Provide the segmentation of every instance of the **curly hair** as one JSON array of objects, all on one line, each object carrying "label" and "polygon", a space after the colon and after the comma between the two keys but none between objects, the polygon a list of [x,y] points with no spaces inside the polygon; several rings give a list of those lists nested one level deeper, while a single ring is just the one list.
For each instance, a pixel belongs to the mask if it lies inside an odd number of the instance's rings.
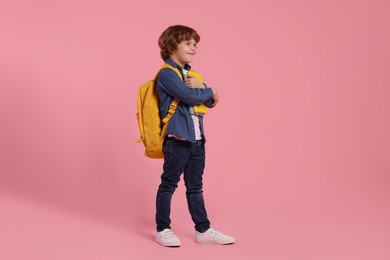
[{"label": "curly hair", "polygon": [[200,40],[200,37],[197,31],[187,26],[179,25],[175,25],[167,28],[161,35],[158,40],[158,44],[160,48],[160,52],[161,58],[165,61],[176,49],[178,44],[179,44],[183,41],[194,39],[197,44]]}]

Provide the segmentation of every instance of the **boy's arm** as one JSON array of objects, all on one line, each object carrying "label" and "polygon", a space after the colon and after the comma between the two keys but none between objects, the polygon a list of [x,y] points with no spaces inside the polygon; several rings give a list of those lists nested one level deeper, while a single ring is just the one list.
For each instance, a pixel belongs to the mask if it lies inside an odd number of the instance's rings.
[{"label": "boy's arm", "polygon": [[[214,101],[213,99],[214,98],[210,99],[203,103],[203,104],[209,108],[210,108],[214,107],[212,106]],[[206,85],[208,84],[203,83],[205,87],[206,88],[210,88]]]},{"label": "boy's arm", "polygon": [[189,105],[199,105],[209,100],[213,101],[213,96],[214,96],[213,92],[211,88],[191,88],[187,87],[183,81],[179,77],[176,72],[171,69],[163,69],[158,76],[159,86],[168,93],[183,102]]},{"label": "boy's arm", "polygon": [[203,103],[206,107],[210,108],[214,107],[212,106],[213,102],[213,99],[209,99],[211,100],[207,100],[207,101]]}]

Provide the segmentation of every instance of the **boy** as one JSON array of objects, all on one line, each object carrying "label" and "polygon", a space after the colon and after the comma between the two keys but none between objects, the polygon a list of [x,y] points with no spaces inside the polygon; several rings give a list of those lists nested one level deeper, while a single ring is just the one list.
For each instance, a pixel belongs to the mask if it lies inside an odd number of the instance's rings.
[{"label": "boy", "polygon": [[160,101],[161,118],[165,117],[172,101],[176,98],[180,101],[169,123],[166,137],[163,145],[164,159],[163,171],[156,198],[156,217],[157,231],[156,240],[161,246],[177,247],[181,244],[179,239],[172,231],[170,225],[170,209],[171,199],[183,172],[186,189],[186,196],[189,210],[192,219],[195,224],[195,238],[196,242],[204,243],[231,244],[235,242],[234,238],[210,228],[210,222],[207,217],[202,190],[202,177],[205,165],[205,139],[203,125],[203,115],[194,113],[193,106],[203,104],[210,108],[215,106],[218,102],[218,95],[215,88],[209,88],[194,77],[187,77],[187,73],[191,68],[189,64],[192,60],[196,52],[197,44],[200,40],[198,33],[190,27],[178,25],[168,27],[161,35],[158,42],[162,59],[167,63],[179,69],[182,74],[184,81],[171,69],[163,69],[158,76],[156,85]]}]

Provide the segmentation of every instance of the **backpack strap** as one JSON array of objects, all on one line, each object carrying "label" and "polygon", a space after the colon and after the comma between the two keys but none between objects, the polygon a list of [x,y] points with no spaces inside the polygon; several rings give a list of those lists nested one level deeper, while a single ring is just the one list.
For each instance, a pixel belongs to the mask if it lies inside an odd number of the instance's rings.
[{"label": "backpack strap", "polygon": [[168,126],[167,122],[169,122],[169,121],[175,112],[176,109],[179,102],[180,101],[176,98],[170,105],[167,115],[164,119],[162,119],[163,124],[163,128],[160,136],[164,138],[166,134]]},{"label": "backpack strap", "polygon": [[[169,122],[169,121],[175,112],[178,105],[180,101],[179,99],[175,98],[170,105],[168,112],[165,118],[162,119],[162,123],[164,124],[161,134],[161,137],[165,137],[168,125],[167,122]],[[158,76],[162,69],[169,68],[175,71],[182,80],[182,76],[179,70],[176,68],[167,63],[165,63],[161,68],[158,74],[156,75],[155,80],[156,82]]]}]

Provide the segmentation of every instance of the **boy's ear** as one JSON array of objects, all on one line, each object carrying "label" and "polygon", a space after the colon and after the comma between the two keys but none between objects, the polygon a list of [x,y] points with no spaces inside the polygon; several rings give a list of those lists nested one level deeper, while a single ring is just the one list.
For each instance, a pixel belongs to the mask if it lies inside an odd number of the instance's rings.
[{"label": "boy's ear", "polygon": [[176,50],[176,47],[175,49],[171,48],[168,49],[170,54],[174,54]]}]

